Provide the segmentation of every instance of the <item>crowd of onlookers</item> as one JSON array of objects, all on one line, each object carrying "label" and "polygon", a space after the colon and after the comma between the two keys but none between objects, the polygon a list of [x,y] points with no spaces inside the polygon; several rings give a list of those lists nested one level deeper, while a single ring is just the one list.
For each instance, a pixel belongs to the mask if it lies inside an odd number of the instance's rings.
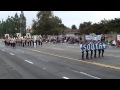
[{"label": "crowd of onlookers", "polygon": [[120,40],[111,40],[109,43],[108,41],[109,45],[114,46],[120,47]]},{"label": "crowd of onlookers", "polygon": [[57,44],[58,43],[64,43],[73,44],[78,43],[79,45],[79,42],[83,39],[80,37],[74,37],[70,36],[68,37],[64,36],[66,37],[51,37],[43,38],[43,41],[47,43],[49,43],[49,42]]},{"label": "crowd of onlookers", "polygon": [[[69,36],[68,37],[66,36],[58,37],[60,36],[52,37],[53,36],[49,37],[43,38],[43,42],[56,44],[61,43],[75,44],[78,44],[83,40],[82,37],[79,37],[75,36],[77,37]],[[110,40],[112,41],[105,40],[105,42],[106,44],[111,46],[115,46],[119,47],[120,45],[120,40]]]},{"label": "crowd of onlookers", "polygon": [[[57,44],[62,43],[75,44],[80,44],[81,40],[82,42],[83,40],[81,36],[46,36],[48,37],[43,37],[42,40],[43,42]],[[120,45],[120,40],[110,40],[112,41],[105,40],[105,43],[110,46],[115,46],[119,47]]]}]

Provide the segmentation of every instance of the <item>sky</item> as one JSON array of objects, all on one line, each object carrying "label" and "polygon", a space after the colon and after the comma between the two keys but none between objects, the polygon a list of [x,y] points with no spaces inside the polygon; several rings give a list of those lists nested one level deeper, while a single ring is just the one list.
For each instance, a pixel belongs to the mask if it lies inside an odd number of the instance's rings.
[{"label": "sky", "polygon": [[[94,23],[98,23],[99,22],[105,18],[105,19],[110,20],[108,19],[120,18],[120,11],[55,11],[53,12],[55,16],[57,16],[62,19],[62,23],[66,26],[71,28],[71,27],[73,24],[77,26],[77,28],[79,27],[80,23],[86,22],[90,21]],[[27,27],[30,26],[31,28],[32,22],[33,19],[37,19],[36,15],[38,11],[24,11],[24,15],[26,16],[27,20]],[[16,12],[17,12],[19,16],[20,12],[21,11],[0,11],[0,20],[6,20],[8,16],[14,16]]]}]

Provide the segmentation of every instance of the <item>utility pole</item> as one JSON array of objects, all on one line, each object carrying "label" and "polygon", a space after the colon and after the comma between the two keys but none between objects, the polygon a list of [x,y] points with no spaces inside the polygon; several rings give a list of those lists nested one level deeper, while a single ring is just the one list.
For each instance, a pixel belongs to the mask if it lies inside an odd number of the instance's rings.
[{"label": "utility pole", "polygon": [[22,24],[21,26],[22,22],[22,12],[21,10],[20,19],[20,31],[22,37]]},{"label": "utility pole", "polygon": [[21,32],[21,16],[20,18],[20,34]]}]

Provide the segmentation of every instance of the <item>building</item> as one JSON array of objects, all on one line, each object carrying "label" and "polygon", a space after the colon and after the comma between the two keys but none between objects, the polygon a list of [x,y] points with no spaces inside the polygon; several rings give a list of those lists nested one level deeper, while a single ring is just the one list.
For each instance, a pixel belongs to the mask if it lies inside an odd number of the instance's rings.
[{"label": "building", "polygon": [[29,29],[29,27],[26,31],[26,33],[32,33],[32,29]]},{"label": "building", "polygon": [[74,37],[79,35],[80,31],[79,33],[79,29],[67,29],[67,31],[66,29],[64,33],[67,37],[71,36]]}]

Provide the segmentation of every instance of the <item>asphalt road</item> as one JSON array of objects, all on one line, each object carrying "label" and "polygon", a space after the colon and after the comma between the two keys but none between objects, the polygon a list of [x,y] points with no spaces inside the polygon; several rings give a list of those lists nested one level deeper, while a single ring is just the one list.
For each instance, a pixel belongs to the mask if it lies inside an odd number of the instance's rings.
[{"label": "asphalt road", "polygon": [[105,51],[105,55],[103,58],[99,58],[86,60],[81,60],[81,55],[79,47],[79,45],[61,44],[43,43],[43,47],[39,46],[37,48],[29,47],[18,47],[15,49],[14,49],[10,47],[5,47],[3,43],[1,41],[0,44],[0,79],[120,79],[120,49],[112,47],[111,49],[111,47]]}]

